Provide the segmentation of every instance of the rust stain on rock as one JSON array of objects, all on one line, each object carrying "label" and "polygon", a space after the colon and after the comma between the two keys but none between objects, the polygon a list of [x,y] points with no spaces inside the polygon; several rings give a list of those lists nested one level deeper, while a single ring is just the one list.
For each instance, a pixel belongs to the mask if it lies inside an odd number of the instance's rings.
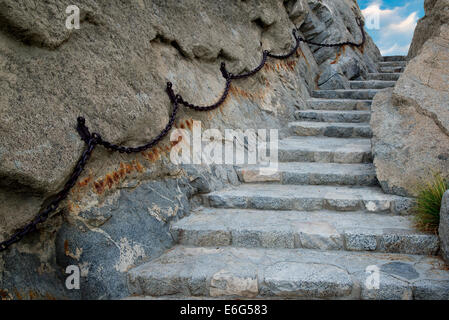
[{"label": "rust stain on rock", "polygon": [[134,160],[135,162],[135,167],[138,172],[141,173],[144,171],[144,167],[136,160]]},{"label": "rust stain on rock", "polygon": [[193,129],[193,120],[191,119],[187,119],[186,122],[187,128],[192,131]]},{"label": "rust stain on rock", "polygon": [[111,189],[114,183],[113,176],[112,176],[109,174],[108,173],[105,177],[105,184],[109,187],[107,188]]},{"label": "rust stain on rock", "polygon": [[365,44],[366,43],[362,44],[363,45],[359,47],[355,46],[350,46],[354,49],[353,50],[357,49],[358,50],[363,54],[364,54],[365,48]]},{"label": "rust stain on rock", "polygon": [[121,179],[120,176],[119,172],[115,171],[113,174],[113,178],[115,183],[118,183],[120,180]]},{"label": "rust stain on rock", "polygon": [[34,300],[38,298],[39,296],[37,293],[31,290],[29,290],[29,294],[28,292],[30,300]]},{"label": "rust stain on rock", "polygon": [[240,88],[232,86],[230,91],[232,94],[238,98],[238,97],[242,97],[249,100],[255,100],[256,96],[257,95],[248,92]]},{"label": "rust stain on rock", "polygon": [[65,255],[68,256],[69,254],[69,245],[68,240],[65,240],[64,243],[64,247]]},{"label": "rust stain on rock", "polygon": [[338,51],[336,55],[336,56],[335,60],[330,63],[330,64],[334,65],[333,64],[339,63],[338,62],[343,54],[346,52],[346,48],[348,45],[346,44],[342,46],[341,46]]},{"label": "rust stain on rock", "polygon": [[0,289],[0,297],[3,301],[3,299],[7,299],[9,296],[7,291]]},{"label": "rust stain on rock", "polygon": [[[107,187],[110,191],[115,185],[117,185],[128,175],[134,172],[142,173],[144,170],[144,166],[137,160],[133,160],[129,163],[125,163],[121,162],[118,170],[108,173],[104,177],[99,179],[93,183],[94,191],[98,194],[103,194]],[[151,159],[157,160],[160,155],[158,154],[151,153]],[[143,154],[148,160],[150,152]]]},{"label": "rust stain on rock", "polygon": [[78,187],[82,188],[83,187],[87,186],[92,180],[93,179],[91,174],[89,174],[89,176],[85,178],[78,183]]},{"label": "rust stain on rock", "polygon": [[321,76],[321,73],[318,73],[315,78],[315,88],[318,89],[319,89],[319,80]]},{"label": "rust stain on rock", "polygon": [[272,69],[271,64],[267,62],[264,66],[264,69],[270,70],[271,72]]},{"label": "rust stain on rock", "polygon": [[282,60],[276,64],[270,63],[267,62],[264,67],[267,71],[278,71],[282,70],[289,71],[294,71],[295,68],[298,62],[297,59],[289,59],[285,60]]},{"label": "rust stain on rock", "polygon": [[17,299],[19,300],[23,300],[23,298],[19,291],[15,288],[14,287],[14,292]]},{"label": "rust stain on rock", "polygon": [[342,54],[342,49],[340,49],[337,51],[336,58],[329,64],[333,65],[337,63],[338,63],[339,60]]},{"label": "rust stain on rock", "polygon": [[[162,152],[161,154],[161,149],[160,149],[157,147],[145,153],[144,158],[153,163],[157,161],[161,158]],[[138,167],[137,166],[137,171],[141,172]]]},{"label": "rust stain on rock", "polygon": [[69,212],[73,212],[74,210],[74,205],[72,201],[68,201],[67,204],[67,208]]},{"label": "rust stain on rock", "polygon": [[103,180],[99,180],[94,182],[94,186],[95,190],[94,190],[97,194],[101,194],[103,193],[105,188],[104,183],[104,181]]},{"label": "rust stain on rock", "polygon": [[309,66],[310,68],[310,65],[301,47],[300,46],[296,52],[297,57],[298,57],[302,56],[304,59],[308,67]]},{"label": "rust stain on rock", "polygon": [[295,68],[298,62],[297,59],[291,59],[287,60],[282,60],[280,64],[280,66],[283,70],[290,71],[294,71]]}]

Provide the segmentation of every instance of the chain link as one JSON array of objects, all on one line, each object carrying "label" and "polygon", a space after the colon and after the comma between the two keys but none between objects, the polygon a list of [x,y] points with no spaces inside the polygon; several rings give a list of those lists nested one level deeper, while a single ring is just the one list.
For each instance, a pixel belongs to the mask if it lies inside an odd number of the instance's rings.
[{"label": "chain link", "polygon": [[[33,220],[11,236],[8,240],[0,243],[0,252],[5,250],[13,244],[20,241],[24,237],[37,229],[37,225],[43,223],[49,218],[50,214],[55,212],[58,208],[61,202],[66,199],[70,191],[76,183],[79,177],[83,171],[93,151],[98,143],[97,139],[92,134],[90,137],[82,136],[82,139],[86,141],[87,147],[82,154],[75,167],[69,179],[65,184],[63,188],[54,198],[47,207],[36,216]],[[85,123],[83,118],[78,118],[78,128],[80,128],[81,123]]]},{"label": "chain link", "polygon": [[320,44],[305,39],[298,36],[296,28],[293,31],[293,35],[296,42],[295,46],[287,54],[281,55],[272,54],[265,49],[262,54],[262,59],[259,65],[254,69],[246,73],[235,75],[227,71],[225,63],[221,63],[220,70],[225,81],[225,88],[222,95],[215,104],[207,106],[198,106],[185,101],[180,94],[175,94],[173,90],[173,83],[167,82],[166,92],[171,102],[173,108],[166,126],[157,136],[147,143],[141,146],[135,147],[130,147],[120,146],[109,142],[103,139],[100,134],[90,132],[83,117],[78,117],[76,129],[81,139],[85,142],[86,147],[72,172],[70,177],[60,192],[56,194],[51,202],[29,223],[15,233],[6,240],[0,243],[0,252],[7,250],[13,244],[18,242],[28,234],[36,230],[38,225],[45,222],[59,207],[62,201],[66,199],[69,193],[76,183],[82,173],[96,146],[100,145],[109,150],[121,153],[138,153],[152,148],[160,142],[169,132],[173,127],[180,104],[195,111],[204,112],[210,111],[218,108],[224,103],[229,94],[232,80],[237,80],[250,77],[258,73],[265,65],[269,57],[282,60],[290,58],[296,53],[302,42],[312,45],[323,47],[337,47],[347,45],[358,47],[363,46],[366,41],[366,37],[361,19],[357,17],[357,24],[359,25],[362,35],[362,42],[357,44],[349,41],[332,44]]}]

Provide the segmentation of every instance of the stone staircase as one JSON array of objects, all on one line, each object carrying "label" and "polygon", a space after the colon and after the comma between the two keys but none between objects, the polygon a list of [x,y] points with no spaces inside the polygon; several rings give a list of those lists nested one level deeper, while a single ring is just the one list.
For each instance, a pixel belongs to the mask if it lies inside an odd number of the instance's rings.
[{"label": "stone staircase", "polygon": [[[411,217],[407,215],[412,203],[411,199],[385,194],[378,185],[372,159],[370,138],[372,134],[369,123],[371,100],[379,90],[393,86],[406,65],[404,57],[386,57],[379,65],[379,73],[370,74],[365,81],[352,81],[350,90],[316,90],[309,104],[311,109],[298,111],[295,116],[296,120],[289,125],[293,136],[279,142],[279,171],[271,176],[260,175],[258,166],[246,166],[238,169],[242,185],[204,195],[204,207],[197,209],[189,216],[173,224],[170,230],[178,245],[158,258],[129,271],[129,287],[136,296],[156,297],[245,298],[332,299],[449,299],[449,270],[437,256],[439,245],[437,236],[421,233],[414,229]],[[379,288],[371,288],[365,285],[372,270],[379,275]]]}]

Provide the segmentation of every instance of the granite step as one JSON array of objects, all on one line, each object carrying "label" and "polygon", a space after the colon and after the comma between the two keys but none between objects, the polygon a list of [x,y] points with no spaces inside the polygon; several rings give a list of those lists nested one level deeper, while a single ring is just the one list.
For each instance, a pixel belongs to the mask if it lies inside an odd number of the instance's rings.
[{"label": "granite step", "polygon": [[301,136],[324,136],[328,137],[349,138],[372,138],[372,131],[369,123],[348,123],[314,122],[310,122],[302,121],[300,122],[293,122],[289,123],[289,128],[292,133]]},{"label": "granite step", "polygon": [[407,57],[405,56],[384,56],[383,59],[384,62],[399,61],[407,61]]},{"label": "granite step", "polygon": [[191,215],[171,225],[171,232],[176,242],[182,245],[210,247],[227,246],[254,248],[275,248],[292,249],[297,248],[323,250],[372,251],[390,253],[397,253],[431,255],[436,255],[439,248],[438,236],[431,234],[426,234],[415,230],[412,218],[408,217],[354,212],[318,211],[314,212],[294,211],[280,211],[237,209],[222,209],[200,208]]},{"label": "granite step", "polygon": [[293,185],[271,184],[244,184],[203,195],[204,205],[208,207],[218,208],[239,209],[282,210],[315,211],[322,210],[345,211],[364,211],[374,213],[388,213],[405,215],[408,214],[413,204],[413,200],[408,198],[392,195],[387,195],[378,187],[370,187],[360,186],[356,187],[340,186],[314,185]]},{"label": "granite step", "polygon": [[379,62],[379,66],[382,67],[403,67],[405,68],[407,64],[407,61],[382,61],[384,62]]},{"label": "granite step", "polygon": [[394,87],[396,83],[396,81],[387,81],[375,80],[371,80],[369,81],[350,81],[351,90],[352,89],[383,89],[387,88]]},{"label": "granite step", "polygon": [[343,111],[335,110],[300,110],[295,113],[295,119],[301,121],[333,122],[358,123],[369,122],[371,118],[371,111],[351,111],[341,110]]},{"label": "granite step", "polygon": [[376,89],[338,89],[336,90],[319,90],[313,91],[312,95],[314,98],[327,99],[346,99],[365,100],[369,100],[373,99],[375,95],[380,91]]},{"label": "granite step", "polygon": [[389,81],[395,81],[399,80],[399,79],[402,74],[403,73],[368,73],[366,77],[367,80]]},{"label": "granite step", "polygon": [[345,111],[356,110],[367,111],[371,109],[372,100],[366,100],[344,99],[310,99],[307,101],[310,109],[315,110],[336,110],[334,111],[340,110]]},{"label": "granite step", "polygon": [[403,73],[405,69],[404,67],[379,67],[379,72],[382,73]]},{"label": "granite step", "polygon": [[449,273],[443,261],[437,257],[431,257],[415,255],[338,251],[325,251],[305,249],[277,249],[225,247],[213,248],[176,246],[158,258],[132,269],[128,273],[128,286],[132,296],[150,296],[154,297],[175,296],[204,297],[238,299],[255,298],[276,299],[280,298],[295,299],[359,299],[374,300],[415,299],[449,299]]},{"label": "granite step", "polygon": [[309,162],[342,163],[372,163],[371,143],[371,139],[353,138],[341,138],[319,137],[300,137],[296,136],[285,139],[279,141],[279,146],[278,150],[279,162]]},{"label": "granite step", "polygon": [[289,163],[279,163],[277,171],[271,174],[267,174],[263,171],[261,171],[259,166],[244,166],[236,168],[240,181],[247,183],[271,183],[288,184],[311,185],[339,185],[378,186],[374,164],[349,164],[327,163],[305,163],[291,162]]}]

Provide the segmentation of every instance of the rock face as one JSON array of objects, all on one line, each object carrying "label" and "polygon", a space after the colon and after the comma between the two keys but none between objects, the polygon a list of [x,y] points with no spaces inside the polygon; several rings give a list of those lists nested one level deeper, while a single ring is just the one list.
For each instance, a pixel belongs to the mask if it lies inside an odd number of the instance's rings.
[{"label": "rock face", "polygon": [[[409,62],[405,71],[393,90],[390,89],[380,93],[375,97],[372,107],[371,125],[374,135],[372,143],[377,176],[385,192],[408,196],[416,195],[416,188],[434,172],[439,172],[445,177],[449,177],[449,38],[449,24],[438,27],[439,33],[435,32],[436,36],[428,40],[422,47],[419,54]],[[419,39],[420,29],[417,29],[415,39]]]},{"label": "rock face", "polygon": [[[292,29],[297,26],[304,37],[317,42],[361,41],[361,35],[355,20],[361,15],[355,0],[323,1],[314,0],[278,1],[140,0],[131,2],[86,0],[77,1],[81,14],[81,29],[66,30],[66,7],[73,3],[63,0],[50,0],[45,2],[0,0],[0,203],[0,241],[5,239],[34,216],[64,184],[85,147],[75,131],[76,117],[86,116],[88,126],[107,140],[122,145],[141,145],[157,135],[166,125],[171,108],[165,89],[166,81],[173,82],[174,90],[190,102],[201,105],[214,103],[223,90],[224,82],[218,68],[223,60],[234,74],[251,70],[260,62],[262,49],[284,54],[293,44]],[[155,149],[135,155],[113,154],[98,146],[81,178],[62,207],[64,215],[51,220],[34,233],[0,256],[0,295],[9,298],[55,297],[112,298],[126,296],[125,275],[129,268],[159,255],[174,244],[168,230],[168,223],[187,214],[196,203],[197,195],[239,183],[235,169],[231,166],[192,166],[171,164],[169,155],[172,145],[167,138]],[[295,57],[286,61],[271,60],[262,72],[249,80],[235,82],[226,103],[215,112],[199,113],[182,109],[175,126],[191,130],[193,120],[201,121],[204,128],[262,129],[279,128],[281,138],[287,130],[285,123],[297,109],[306,109],[312,91],[336,80],[342,86],[366,73],[374,71],[379,52],[369,37],[364,48],[318,49],[302,44]],[[65,290],[65,268],[71,264],[80,266],[81,275],[89,285],[76,292]],[[33,296],[24,295],[31,287]]]},{"label": "rock face", "polygon": [[439,231],[440,243],[443,258],[449,263],[449,191],[447,191],[443,197],[441,209],[440,214],[440,222]]},{"label": "rock face", "polygon": [[[332,48],[325,48],[313,46],[311,47],[320,69],[319,73],[316,78],[316,84],[321,89],[349,89],[349,84],[348,80],[354,80],[362,77],[369,73],[377,72],[377,63],[381,57],[380,51],[369,36],[366,43],[361,50],[348,46]],[[307,1],[313,14],[307,15],[304,23],[300,29],[306,37],[306,39],[318,43],[337,43],[344,39],[357,43],[362,40],[359,28],[353,18],[348,20],[348,10],[357,13],[359,9],[356,1],[338,1],[327,0],[323,1]]]},{"label": "rock face", "polygon": [[441,26],[445,24],[449,21],[449,0],[425,0],[424,5],[426,14],[423,18],[419,20],[415,31],[413,40],[409,51],[408,58],[411,59],[418,55],[421,49],[426,41],[431,38],[439,35]]}]

